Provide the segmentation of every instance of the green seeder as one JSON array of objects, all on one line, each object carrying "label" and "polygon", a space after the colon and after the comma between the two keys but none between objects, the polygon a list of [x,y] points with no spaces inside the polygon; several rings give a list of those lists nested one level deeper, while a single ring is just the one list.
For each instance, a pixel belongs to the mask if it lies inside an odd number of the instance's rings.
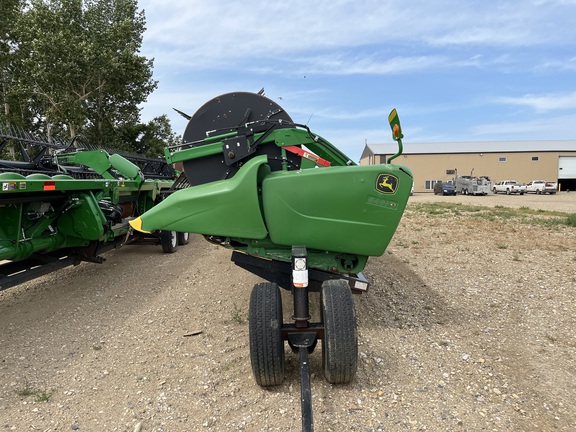
[{"label": "green seeder", "polygon": [[[370,256],[381,256],[386,249],[400,221],[410,194],[413,178],[409,168],[391,163],[402,151],[402,133],[395,109],[388,118],[400,150],[383,165],[359,166],[324,138],[312,133],[307,126],[295,123],[278,104],[259,94],[239,92],[222,95],[207,102],[189,120],[181,145],[166,149],[166,162],[183,165],[182,187],[160,203],[130,222],[133,228],[147,232],[162,230],[202,234],[209,241],[233,250],[232,260],[241,267],[265,278],[268,282],[256,284],[251,294],[249,326],[251,363],[256,380],[262,386],[279,385],[285,377],[284,340],[301,355],[302,427],[311,431],[312,421],[308,358],[318,339],[322,340],[324,375],[330,383],[349,383],[354,378],[357,366],[357,333],[352,291],[362,292],[368,290],[368,283],[361,273]],[[291,289],[294,301],[293,323],[283,323],[280,288]],[[320,291],[321,323],[310,322],[309,291]]]}]

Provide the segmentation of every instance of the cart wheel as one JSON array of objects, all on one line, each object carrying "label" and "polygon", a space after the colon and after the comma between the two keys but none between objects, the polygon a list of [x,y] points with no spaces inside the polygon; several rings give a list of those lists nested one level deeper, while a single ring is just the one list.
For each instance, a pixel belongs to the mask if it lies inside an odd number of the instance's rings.
[{"label": "cart wheel", "polygon": [[257,383],[262,386],[274,386],[282,383],[285,376],[285,363],[284,344],[281,336],[282,320],[282,303],[280,291],[277,283],[257,283],[253,288],[250,299],[249,316],[249,335],[250,353],[252,369]]},{"label": "cart wheel", "polygon": [[176,251],[178,247],[178,237],[176,231],[166,231],[162,230],[160,234],[160,240],[162,248],[165,253],[172,253]]},{"label": "cart wheel", "polygon": [[329,280],[322,283],[321,300],[321,311],[324,328],[324,336],[322,340],[322,353],[324,373],[326,380],[333,384],[347,384],[353,380],[357,369],[357,357],[358,353],[356,319],[352,294],[347,282],[343,280]]},{"label": "cart wheel", "polygon": [[178,245],[187,245],[189,242],[190,233],[186,232],[178,232],[177,235],[178,241]]}]

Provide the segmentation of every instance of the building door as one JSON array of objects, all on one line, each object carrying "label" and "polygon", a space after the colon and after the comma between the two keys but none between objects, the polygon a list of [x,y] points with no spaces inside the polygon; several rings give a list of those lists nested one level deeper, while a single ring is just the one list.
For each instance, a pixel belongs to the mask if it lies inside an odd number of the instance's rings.
[{"label": "building door", "polygon": [[569,190],[573,191],[576,190],[576,157],[572,156],[559,156],[558,175],[558,182],[560,185],[560,190]]}]

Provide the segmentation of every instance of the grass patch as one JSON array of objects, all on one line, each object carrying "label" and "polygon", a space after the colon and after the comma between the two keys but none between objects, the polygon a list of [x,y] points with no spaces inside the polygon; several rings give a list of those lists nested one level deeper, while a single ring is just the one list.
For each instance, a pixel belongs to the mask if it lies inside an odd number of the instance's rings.
[{"label": "grass patch", "polygon": [[24,387],[20,389],[16,390],[16,395],[23,397],[34,397],[37,402],[45,402],[49,401],[54,392],[53,388],[49,390],[47,389],[41,389],[32,387],[27,381]]},{"label": "grass patch", "polygon": [[557,342],[557,338],[549,334],[546,334],[545,336],[548,341],[552,343],[553,343]]},{"label": "grass patch", "polygon": [[231,316],[232,321],[238,324],[242,324],[245,322],[246,318],[246,314],[238,307],[236,303],[234,303],[232,310],[232,318]]},{"label": "grass patch", "polygon": [[410,208],[413,213],[424,214],[431,217],[446,216],[459,217],[463,216],[472,217],[489,221],[512,221],[534,226],[555,227],[563,226],[576,227],[576,213],[569,214],[562,212],[531,209],[525,206],[518,208],[512,208],[499,205],[492,207],[479,206],[457,203],[420,203],[412,205]]},{"label": "grass patch", "polygon": [[40,390],[35,393],[36,400],[39,402],[45,402],[49,401],[51,397],[54,392],[54,390]]},{"label": "grass patch", "polygon": [[231,369],[236,367],[238,363],[237,364],[237,360],[230,360],[223,364],[222,365],[220,368],[222,371],[230,371]]},{"label": "grass patch", "polygon": [[401,240],[398,240],[396,243],[396,245],[397,247],[408,248],[409,246]]}]

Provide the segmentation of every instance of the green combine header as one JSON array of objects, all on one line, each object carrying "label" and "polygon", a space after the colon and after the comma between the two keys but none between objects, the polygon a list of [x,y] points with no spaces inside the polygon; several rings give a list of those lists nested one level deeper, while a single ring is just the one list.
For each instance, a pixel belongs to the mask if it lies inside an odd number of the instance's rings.
[{"label": "green combine header", "polygon": [[[238,92],[221,95],[209,101],[190,117],[181,145],[165,149],[167,164],[182,163],[189,187],[177,191],[129,223],[142,233],[162,230],[199,233],[208,241],[232,250],[232,261],[239,266],[266,279],[254,286],[250,299],[249,320],[250,352],[253,373],[258,384],[269,387],[280,384],[285,378],[284,341],[300,356],[303,430],[313,429],[308,356],[321,339],[324,375],[333,384],[344,384],[353,381],[357,366],[357,332],[352,292],[366,292],[369,284],[362,272],[369,257],[383,255],[401,219],[410,194],[413,178],[409,168],[391,163],[402,151],[402,131],[395,109],[388,118],[399,151],[383,165],[359,166],[324,138],[314,134],[306,125],[296,124],[279,105],[260,94]],[[293,297],[293,323],[283,323],[281,288],[291,290]],[[309,292],[320,292],[321,322],[310,322]]]},{"label": "green combine header", "polygon": [[[51,142],[12,130],[0,130],[0,152],[10,144],[20,153],[19,160],[0,160],[0,289],[5,289],[53,271],[85,261],[100,263],[104,261],[102,253],[132,241],[144,238],[141,234],[133,235],[129,221],[149,210],[170,194],[175,183],[176,171],[163,159],[152,159],[134,155],[124,155],[86,146],[78,147],[76,142]],[[160,231],[146,237],[162,243],[164,251],[173,252],[180,243],[186,243],[188,234]]]}]

